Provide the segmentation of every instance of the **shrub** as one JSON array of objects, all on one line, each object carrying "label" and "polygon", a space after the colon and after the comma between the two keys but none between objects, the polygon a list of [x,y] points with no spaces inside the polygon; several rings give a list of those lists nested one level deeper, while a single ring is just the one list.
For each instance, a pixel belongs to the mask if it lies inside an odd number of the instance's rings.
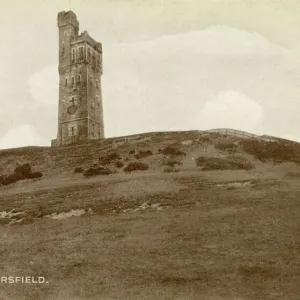
[{"label": "shrub", "polygon": [[120,160],[121,158],[121,156],[116,153],[111,153],[113,154],[110,154],[105,157],[99,157],[99,162],[104,165],[110,164],[111,163],[117,160]]},{"label": "shrub", "polygon": [[39,178],[43,176],[44,175],[40,172],[33,172],[29,174],[28,174],[27,178],[30,179]]},{"label": "shrub", "polygon": [[30,164],[26,163],[18,166],[14,169],[14,174],[15,174],[21,177],[25,176],[26,178],[26,175],[30,174],[32,170],[31,171],[31,167]]},{"label": "shrub", "polygon": [[166,173],[178,172],[180,171],[176,168],[169,166],[165,168],[164,168],[163,172]]},{"label": "shrub", "polygon": [[14,174],[10,174],[10,175],[4,177],[4,178],[2,182],[3,185],[6,185],[15,183],[19,180],[20,180],[18,176],[19,175]]},{"label": "shrub", "polygon": [[249,154],[262,161],[270,160],[274,162],[296,162],[300,160],[300,146],[289,143],[277,142],[269,142],[253,140],[246,140],[242,142],[244,151]]},{"label": "shrub", "polygon": [[161,150],[161,153],[165,155],[180,156],[185,156],[186,154],[186,153],[176,148],[170,146],[166,146],[165,148]]},{"label": "shrub", "polygon": [[220,142],[218,143],[217,143],[214,147],[219,150],[226,151],[233,151],[237,149],[237,145],[231,142]]},{"label": "shrub", "polygon": [[83,174],[83,176],[87,177],[91,176],[104,175],[108,175],[112,173],[109,169],[102,167],[92,167],[94,168],[90,168],[86,170]]},{"label": "shrub", "polygon": [[122,168],[124,165],[122,161],[117,161],[116,160],[115,165],[117,168]]},{"label": "shrub", "polygon": [[235,157],[229,158],[214,158],[198,157],[196,160],[196,164],[197,166],[201,166],[203,171],[216,170],[249,170],[253,168],[253,164],[249,161],[238,158],[233,158]]},{"label": "shrub", "polygon": [[135,155],[133,156],[137,159],[140,159],[145,157],[153,155],[152,151],[150,150],[143,151],[141,150]]},{"label": "shrub", "polygon": [[171,161],[168,161],[164,163],[166,166],[173,167],[176,165],[182,165],[182,162],[174,160],[169,160]]},{"label": "shrub", "polygon": [[128,164],[124,169],[124,171],[127,173],[131,173],[129,172],[140,170],[145,171],[143,170],[148,170],[149,168],[148,164],[143,163],[139,162],[132,162]]},{"label": "shrub", "polygon": [[74,173],[82,173],[84,171],[82,167],[77,167],[74,169]]},{"label": "shrub", "polygon": [[131,155],[135,153],[135,150],[133,148],[129,153],[129,155]]}]

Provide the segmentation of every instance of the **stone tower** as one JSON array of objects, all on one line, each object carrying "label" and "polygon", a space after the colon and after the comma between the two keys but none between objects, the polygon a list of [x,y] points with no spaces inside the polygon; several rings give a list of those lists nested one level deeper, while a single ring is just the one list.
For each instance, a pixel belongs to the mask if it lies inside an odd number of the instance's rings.
[{"label": "stone tower", "polygon": [[102,67],[102,47],[101,43],[97,42],[85,31],[79,35],[79,23],[74,12],[70,11],[58,13],[57,23],[59,30],[59,65],[58,69],[59,75],[59,95],[58,126],[57,139],[52,141],[52,145],[60,146],[95,139],[99,139],[104,138],[104,129],[102,99],[101,85]]}]

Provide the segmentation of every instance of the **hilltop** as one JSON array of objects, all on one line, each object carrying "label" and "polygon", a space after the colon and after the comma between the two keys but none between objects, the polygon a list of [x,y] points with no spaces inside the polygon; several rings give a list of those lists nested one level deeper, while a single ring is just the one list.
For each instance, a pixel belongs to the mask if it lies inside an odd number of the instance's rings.
[{"label": "hilltop", "polygon": [[[185,132],[157,132],[95,141],[85,144],[58,148],[42,147],[25,147],[0,151],[0,175],[12,174],[17,165],[30,164],[33,170],[44,174],[41,178],[21,180],[15,183],[0,186],[0,232],[1,236],[0,255],[4,274],[11,276],[45,276],[50,283],[39,285],[4,285],[0,292],[0,299],[129,299],[202,299],[217,300],[241,299],[298,299],[299,293],[300,267],[297,257],[300,245],[299,233],[300,159],[300,144],[270,137],[249,139],[238,135],[226,135],[214,132],[189,131]],[[83,176],[89,170],[109,170],[101,175]]]}]

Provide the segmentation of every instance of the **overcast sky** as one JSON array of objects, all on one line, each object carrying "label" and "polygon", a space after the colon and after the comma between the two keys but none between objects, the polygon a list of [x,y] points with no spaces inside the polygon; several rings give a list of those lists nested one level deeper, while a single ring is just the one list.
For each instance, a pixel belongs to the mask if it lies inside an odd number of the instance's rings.
[{"label": "overcast sky", "polygon": [[104,73],[102,77],[105,131],[106,137],[126,135],[149,131],[206,129],[224,127],[237,129],[259,134],[269,134],[300,141],[300,0],[102,0],[11,0],[0,2],[0,15],[2,40],[0,50],[0,101],[2,108],[0,112],[0,149],[28,145],[50,145],[50,140],[56,137],[57,128],[58,88],[58,41],[57,12],[64,10],[73,10],[77,15],[80,25],[80,31],[87,30],[91,36],[103,44]]}]

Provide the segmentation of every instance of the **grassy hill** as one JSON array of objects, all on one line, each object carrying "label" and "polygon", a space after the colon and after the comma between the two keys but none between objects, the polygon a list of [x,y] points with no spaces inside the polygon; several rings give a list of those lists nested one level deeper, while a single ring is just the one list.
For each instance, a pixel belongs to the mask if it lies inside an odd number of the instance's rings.
[{"label": "grassy hill", "polygon": [[[91,142],[87,144],[59,148],[37,147],[27,147],[0,151],[0,175],[6,176],[13,173],[17,165],[29,163],[34,171],[43,172],[43,178],[21,180],[15,183],[0,186],[0,242],[1,276],[44,276],[48,282],[43,284],[1,284],[0,299],[93,300],[188,299],[202,300],[299,299],[300,291],[300,240],[299,236],[300,216],[300,148],[299,144],[285,141],[267,142],[229,137],[220,134],[191,131],[151,133]],[[85,170],[99,168],[109,170],[110,175],[84,176]],[[129,164],[137,168],[140,164],[148,166],[144,169],[124,172]],[[82,169],[75,173],[75,168]]]}]

